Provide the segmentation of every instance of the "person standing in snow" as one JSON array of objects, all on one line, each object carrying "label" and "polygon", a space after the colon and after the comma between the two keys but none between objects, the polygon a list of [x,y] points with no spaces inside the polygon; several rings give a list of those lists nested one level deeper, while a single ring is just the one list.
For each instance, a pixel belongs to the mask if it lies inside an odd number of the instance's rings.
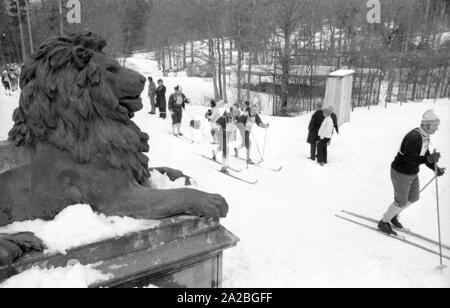
[{"label": "person standing in snow", "polygon": [[174,87],[175,92],[169,97],[169,110],[171,114],[172,122],[173,134],[176,136],[182,136],[181,127],[183,112],[187,103],[188,105],[190,102],[182,92],[182,88],[179,86]]},{"label": "person standing in snow", "polygon": [[166,95],[166,87],[165,87],[162,79],[158,80],[158,86],[155,93],[156,93],[156,107],[159,108],[160,118],[165,119],[166,119],[166,110],[167,106]]},{"label": "person standing in snow", "polygon": [[441,154],[435,150],[432,154],[429,149],[431,135],[434,135],[438,129],[440,124],[440,120],[433,110],[429,110],[423,116],[421,126],[413,130],[404,138],[399,151],[394,161],[391,166],[391,178],[394,189],[394,201],[390,206],[380,222],[378,226],[379,230],[385,234],[397,236],[397,234],[392,227],[393,226],[399,229],[403,229],[403,225],[399,221],[399,214],[420,199],[420,185],[419,178],[420,166],[424,164],[433,171],[437,171],[436,176],[443,176],[445,173],[445,168],[440,168],[436,165],[440,161]]},{"label": "person standing in snow", "polygon": [[317,103],[317,110],[313,115],[310,122],[308,129],[309,130],[307,142],[310,144],[310,159],[314,161],[316,160],[317,150],[317,146],[320,139],[318,133],[321,126],[325,118],[323,110],[323,104],[324,103],[321,102]]},{"label": "person standing in snow", "polygon": [[219,143],[217,150],[213,150],[213,160],[217,160],[217,154],[221,151],[223,154],[223,163],[222,167],[221,172],[229,174],[229,165],[228,161],[229,149],[229,142],[236,129],[237,116],[238,118],[240,111],[240,107],[236,104],[231,107],[229,112],[225,112],[217,121],[218,129],[217,136]]},{"label": "person standing in snow", "polygon": [[323,111],[325,117],[320,128],[318,133],[319,141],[317,147],[317,161],[322,167],[328,163],[328,147],[331,141],[332,135],[333,135],[334,125],[331,115],[333,112],[333,107],[326,107]]},{"label": "person standing in snow", "polygon": [[215,100],[211,100],[210,103],[211,108],[206,115],[206,118],[209,120],[211,128],[211,133],[213,140],[213,144],[217,144],[218,142],[217,133],[218,129],[217,120],[221,117],[220,110]]},{"label": "person standing in snow", "polygon": [[255,124],[263,129],[267,129],[269,126],[269,124],[264,124],[261,119],[258,113],[258,105],[253,105],[248,111],[244,112],[244,114],[238,118],[238,123],[241,124],[244,129],[243,144],[239,147],[234,149],[235,151],[235,156],[238,157],[239,155],[239,151],[246,147],[246,156],[247,164],[254,164],[250,157],[251,143],[250,136],[253,128]]},{"label": "person standing in snow", "polygon": [[151,106],[151,110],[149,113],[149,114],[154,115],[156,114],[156,90],[157,88],[155,82],[154,82],[152,77],[148,77],[149,85],[148,94]]},{"label": "person standing in snow", "polygon": [[3,71],[3,72],[1,76],[1,80],[3,85],[5,89],[5,94],[10,96],[11,94],[11,85],[8,73],[6,72],[8,71]]}]

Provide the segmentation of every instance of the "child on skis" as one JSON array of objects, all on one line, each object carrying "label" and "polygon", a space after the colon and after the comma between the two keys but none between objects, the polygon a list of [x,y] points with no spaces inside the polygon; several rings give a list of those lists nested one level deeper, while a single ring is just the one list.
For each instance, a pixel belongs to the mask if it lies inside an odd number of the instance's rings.
[{"label": "child on skis", "polygon": [[429,168],[436,172],[436,176],[440,177],[445,174],[445,168],[440,168],[436,165],[440,161],[441,154],[435,151],[432,153],[429,151],[430,137],[435,134],[438,129],[440,124],[440,120],[433,110],[429,110],[423,116],[421,126],[413,130],[404,138],[399,151],[394,161],[391,166],[391,178],[395,192],[394,201],[390,206],[379,223],[378,227],[380,231],[386,234],[397,236],[397,234],[392,227],[393,226],[399,229],[403,229],[403,225],[399,221],[399,214],[420,199],[420,184],[419,179],[420,165],[424,164]]},{"label": "child on skis", "polygon": [[206,117],[210,123],[211,129],[211,133],[213,140],[213,144],[217,144],[218,143],[217,132],[218,131],[217,120],[221,117],[220,110],[215,100],[211,100],[210,103],[211,109],[207,111]]},{"label": "child on skis", "polygon": [[223,164],[221,172],[225,173],[229,173],[228,152],[229,154],[229,142],[236,129],[237,118],[240,112],[239,108],[240,107],[236,104],[231,107],[229,112],[225,112],[216,122],[218,126],[217,136],[219,143],[217,150],[213,150],[213,160],[217,160],[217,153],[222,152],[223,154]]},{"label": "child on skis", "polygon": [[178,136],[184,136],[181,132],[181,126],[183,114],[183,110],[185,110],[185,105],[191,103],[182,92],[182,88],[179,86],[174,87],[175,93],[169,97],[169,110],[171,114],[172,122],[172,129],[173,135]]},{"label": "child on skis", "polygon": [[333,112],[333,107],[328,107],[323,110],[325,119],[323,121],[318,132],[319,140],[317,147],[317,160],[320,166],[325,166],[328,162],[328,146],[331,140],[333,134],[334,128],[333,118],[332,120],[331,115]]},{"label": "child on skis", "polygon": [[264,124],[261,119],[258,113],[258,105],[254,105],[248,109],[243,115],[239,117],[238,122],[243,126],[244,130],[243,138],[242,143],[239,147],[234,149],[236,158],[239,156],[239,151],[246,147],[246,156],[247,164],[254,164],[250,157],[250,152],[252,143],[251,142],[250,137],[253,128],[255,124],[263,129],[267,129],[269,126],[269,124]]}]

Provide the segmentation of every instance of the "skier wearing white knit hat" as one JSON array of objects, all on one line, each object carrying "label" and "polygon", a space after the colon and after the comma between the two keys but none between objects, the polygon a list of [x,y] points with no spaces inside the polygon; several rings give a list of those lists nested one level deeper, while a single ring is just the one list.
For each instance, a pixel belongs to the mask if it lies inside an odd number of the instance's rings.
[{"label": "skier wearing white knit hat", "polygon": [[403,229],[402,225],[399,221],[398,216],[401,212],[420,199],[420,184],[419,179],[420,165],[424,164],[434,171],[437,170],[437,176],[443,176],[445,173],[445,168],[441,168],[437,167],[441,154],[435,150],[432,154],[429,149],[430,141],[430,136],[435,134],[438,129],[440,124],[440,120],[433,110],[428,110],[423,116],[421,126],[413,130],[405,136],[400,149],[391,167],[391,177],[394,188],[395,196],[395,201],[388,209],[378,226],[381,232],[391,235],[398,236],[391,226],[393,226],[399,229]]}]

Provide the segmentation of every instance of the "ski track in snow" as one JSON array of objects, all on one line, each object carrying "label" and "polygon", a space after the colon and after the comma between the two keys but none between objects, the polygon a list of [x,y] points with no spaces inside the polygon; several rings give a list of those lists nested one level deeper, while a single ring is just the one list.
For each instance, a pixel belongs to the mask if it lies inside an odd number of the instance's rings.
[{"label": "ski track in snow", "polygon": [[[386,109],[380,106],[369,109],[358,109],[352,113],[352,121],[341,128],[341,134],[334,136],[329,152],[330,164],[323,168],[308,160],[309,146],[306,141],[310,113],[294,118],[262,117],[271,124],[266,151],[266,162],[283,165],[283,170],[278,173],[256,168],[242,171],[249,177],[259,179],[258,185],[250,186],[223,176],[213,169],[219,167],[203,158],[198,154],[210,155],[211,149],[208,123],[204,118],[206,107],[188,106],[189,113],[202,121],[202,130],[194,131],[189,128],[190,115],[185,113],[183,125],[185,135],[199,142],[192,145],[169,136],[170,120],[161,120],[148,114],[149,105],[146,89],[143,94],[144,110],[136,114],[135,122],[150,135],[150,166],[168,166],[182,170],[196,180],[201,190],[222,194],[230,204],[230,215],[222,221],[223,225],[242,239],[237,247],[226,252],[224,260],[224,287],[450,287],[450,275],[448,271],[442,273],[435,270],[439,262],[438,257],[346,222],[337,219],[334,215],[345,209],[376,218],[380,217],[392,201],[393,191],[389,176],[391,163],[405,134],[420,124],[421,114],[432,107],[442,119],[440,130],[432,139],[433,146],[443,153],[441,165],[450,167],[450,145],[447,133],[450,128],[450,101],[444,101],[391,105]],[[434,186],[430,186],[422,195],[422,199],[402,215],[402,222],[415,232],[437,239],[436,206]],[[164,77],[169,96],[175,85],[180,85],[194,104],[202,104],[205,97],[212,94],[212,86],[208,80],[183,77]],[[441,212],[443,241],[450,245],[450,207],[449,174],[440,179]],[[0,139],[5,139],[12,124],[11,115],[19,98],[4,97],[3,88],[0,92]],[[127,65],[157,79],[163,76],[147,55],[137,55],[127,61]],[[423,166],[420,176],[423,185],[434,175]],[[261,148],[264,140],[264,131],[256,127],[255,135]],[[230,160],[234,167],[245,166],[238,161]],[[258,153],[254,145],[252,157],[258,161]]]}]

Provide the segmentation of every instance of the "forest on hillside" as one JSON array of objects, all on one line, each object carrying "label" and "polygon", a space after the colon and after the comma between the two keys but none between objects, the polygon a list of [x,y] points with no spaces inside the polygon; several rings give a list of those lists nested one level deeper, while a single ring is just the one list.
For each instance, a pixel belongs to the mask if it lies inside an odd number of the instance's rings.
[{"label": "forest on hillside", "polygon": [[[242,101],[249,95],[252,72],[256,67],[273,77],[273,83],[280,86],[275,89],[282,104],[287,105],[293,75],[299,75],[298,67],[311,66],[311,72],[321,66],[355,68],[360,75],[360,87],[369,87],[375,94],[358,102],[370,100],[379,101],[375,89],[381,87],[381,81],[388,81],[386,101],[449,96],[450,92],[449,60],[450,56],[450,0],[381,0],[381,23],[368,23],[367,16],[369,9],[367,0],[126,0],[78,0],[81,5],[81,24],[69,24],[65,17],[67,0],[1,0],[0,11],[0,56],[2,63],[22,63],[36,48],[41,42],[52,36],[82,31],[92,31],[103,35],[109,42],[108,52],[125,59],[135,51],[154,51],[163,73],[180,70],[200,71],[212,78],[216,99],[227,100],[227,67],[232,66],[237,78],[236,86],[238,100]],[[312,76],[300,76],[311,86],[315,82]],[[403,78],[408,81],[402,87]],[[409,80],[416,80],[412,85]]]}]

